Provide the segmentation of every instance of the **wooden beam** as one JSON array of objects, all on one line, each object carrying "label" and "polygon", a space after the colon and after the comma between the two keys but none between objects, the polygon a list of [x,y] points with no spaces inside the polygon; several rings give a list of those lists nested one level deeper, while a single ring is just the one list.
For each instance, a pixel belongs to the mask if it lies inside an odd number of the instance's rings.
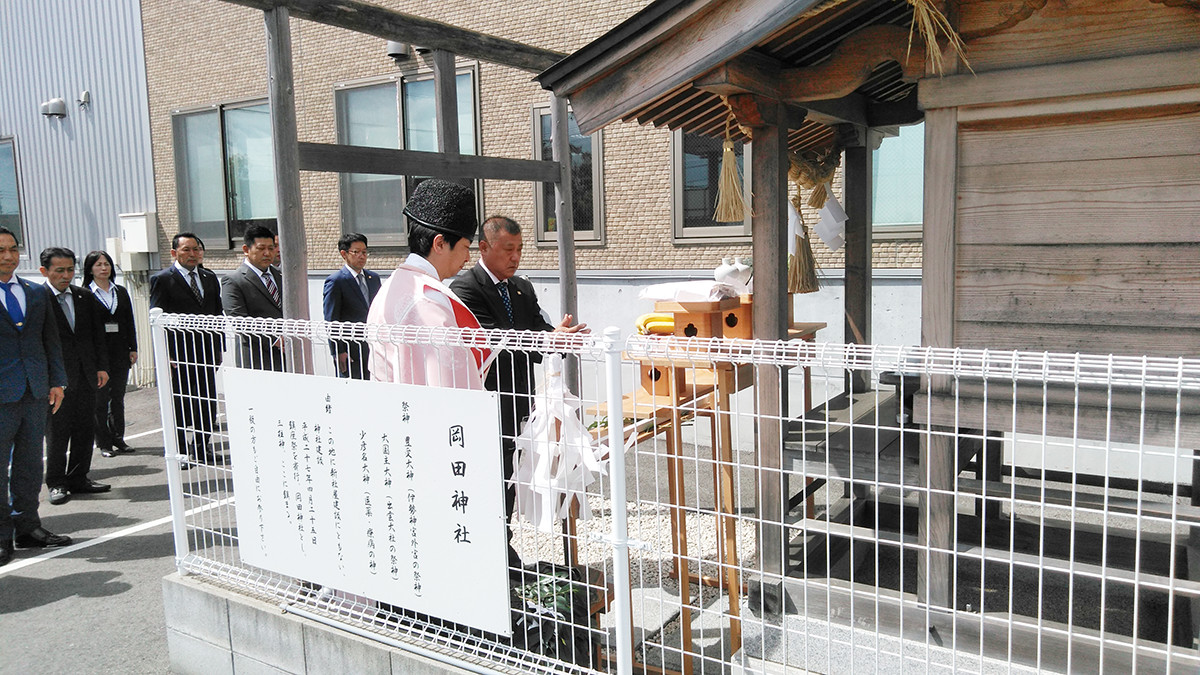
[{"label": "wooden beam", "polygon": [[[307,244],[303,217],[299,176],[299,160],[291,46],[288,9],[278,8],[264,12],[267,41],[268,88],[278,229],[277,233],[284,253],[281,259],[281,270],[284,288],[282,307],[285,319],[309,319]],[[311,354],[290,365],[298,372],[312,372]]]},{"label": "wooden beam", "polygon": [[468,155],[445,155],[433,152],[303,142],[298,144],[300,170],[313,171],[437,177],[442,178],[471,178],[531,181],[557,183],[560,179],[560,171],[557,161],[528,160]]},{"label": "wooden beam", "polygon": [[843,124],[850,124],[860,127],[868,126],[866,114],[867,100],[859,94],[852,93],[846,96],[836,99],[816,100],[805,102],[804,106],[808,113],[807,118],[828,126]]},{"label": "wooden beam", "polygon": [[1200,86],[1200,48],[1166,53],[1155,53],[1003,70],[925,79],[919,82],[919,105],[924,110],[1045,99],[1057,99],[1123,92]]},{"label": "wooden beam", "polygon": [[917,103],[918,99],[916,87],[908,95],[899,101],[885,102],[868,102],[866,106],[866,117],[868,126],[875,127],[899,125],[904,126],[914,124],[924,119],[924,111],[919,108]]},{"label": "wooden beam", "polygon": [[835,99],[852,93],[867,81],[875,67],[882,63],[894,61],[901,65],[904,81],[915,81],[925,74],[924,50],[915,50],[909,53],[908,46],[909,29],[901,26],[875,25],[863,29],[853,34],[840,43],[828,60],[816,66],[783,70],[780,75],[780,95],[782,100],[799,103],[812,100]]},{"label": "wooden beam", "polygon": [[563,58],[564,54],[527,45],[511,40],[464,29],[448,24],[392,10],[357,0],[340,0],[333,2],[322,0],[221,0],[230,3],[266,11],[276,8],[286,8],[295,17],[395,41],[436,49],[443,49],[459,55],[537,73],[546,69]]},{"label": "wooden beam", "polygon": [[753,94],[779,100],[779,84],[781,65],[778,60],[754,51],[749,51],[705,74],[695,80],[693,84],[696,88],[716,94],[726,96],[742,93]]},{"label": "wooden beam", "polygon": [[595,68],[603,68],[602,72],[583,78],[559,79],[539,78],[543,85],[552,88],[557,95],[569,97],[581,132],[589,134],[658,98],[687,84],[756,45],[761,40],[785,26],[793,19],[817,4],[819,0],[726,0],[709,5],[692,20],[663,36],[660,41],[635,55],[606,59]]}]

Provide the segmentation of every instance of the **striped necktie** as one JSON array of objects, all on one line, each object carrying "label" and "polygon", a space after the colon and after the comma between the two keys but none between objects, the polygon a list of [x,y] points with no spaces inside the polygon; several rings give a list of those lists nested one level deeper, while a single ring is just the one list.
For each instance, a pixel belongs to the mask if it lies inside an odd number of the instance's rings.
[{"label": "striped necktie", "polygon": [[274,281],[269,269],[268,271],[262,273],[262,279],[276,306],[281,306],[281,296],[278,288]]}]

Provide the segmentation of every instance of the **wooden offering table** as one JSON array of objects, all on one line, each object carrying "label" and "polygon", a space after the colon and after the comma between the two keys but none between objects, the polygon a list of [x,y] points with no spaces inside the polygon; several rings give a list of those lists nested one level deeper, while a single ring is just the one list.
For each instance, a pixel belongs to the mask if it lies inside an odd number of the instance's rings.
[{"label": "wooden offering table", "polygon": [[[753,383],[753,365],[697,359],[695,353],[680,353],[679,358],[640,359],[639,389],[623,398],[621,416],[634,422],[625,428],[625,437],[639,443],[664,433],[674,565],[670,576],[679,580],[683,651],[692,653],[691,618],[691,583],[725,588],[729,599],[731,649],[735,652],[741,647],[740,598],[745,589],[739,575],[736,530],[735,478],[733,469],[732,396]],[[717,535],[717,558],[723,573],[715,578],[689,573],[682,424],[698,416],[709,416],[712,427],[713,480]],[[674,336],[685,338],[751,338],[753,304],[751,295],[711,302],[656,302],[655,311],[675,314]],[[825,327],[826,323],[793,324],[791,339],[814,340],[816,331]],[[805,402],[811,407],[811,379],[805,368]],[[683,658],[683,673],[692,673],[691,658]],[[595,412],[609,415],[610,425],[615,426],[615,415],[600,407]]]}]

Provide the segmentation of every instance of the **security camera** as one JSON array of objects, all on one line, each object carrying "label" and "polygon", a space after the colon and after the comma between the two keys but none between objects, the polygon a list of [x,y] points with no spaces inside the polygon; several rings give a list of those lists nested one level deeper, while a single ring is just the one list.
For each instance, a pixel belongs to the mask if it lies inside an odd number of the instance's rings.
[{"label": "security camera", "polygon": [[387,41],[387,55],[399,64],[400,62],[409,59],[409,47],[406,43],[394,41]]}]

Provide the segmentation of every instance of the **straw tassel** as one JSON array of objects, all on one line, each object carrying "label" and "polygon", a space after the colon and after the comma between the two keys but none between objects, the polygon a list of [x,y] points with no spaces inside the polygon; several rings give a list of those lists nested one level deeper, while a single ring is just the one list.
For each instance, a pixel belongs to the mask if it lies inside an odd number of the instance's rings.
[{"label": "straw tassel", "polygon": [[[800,232],[794,235],[796,239],[795,244],[796,254],[788,256],[788,293],[811,293],[820,290],[820,284],[816,272],[817,264],[812,250],[807,226],[801,218],[799,225]],[[801,214],[800,207],[794,202],[799,201],[798,197],[793,203],[796,208],[797,215]]]},{"label": "straw tassel", "polygon": [[739,174],[731,131],[733,116],[730,112],[726,127],[726,136],[724,141],[721,164],[716,207],[713,220],[717,222],[742,222],[745,218],[745,204],[742,189],[742,180]]},{"label": "straw tassel", "polygon": [[946,70],[941,48],[938,43],[939,34],[945,38],[948,47],[959,60],[970,70],[974,72],[965,54],[965,45],[950,22],[931,0],[906,0],[913,9],[913,20],[910,28],[908,52],[911,53],[914,33],[919,33],[926,46],[926,62],[929,63],[934,73],[942,76]]}]

